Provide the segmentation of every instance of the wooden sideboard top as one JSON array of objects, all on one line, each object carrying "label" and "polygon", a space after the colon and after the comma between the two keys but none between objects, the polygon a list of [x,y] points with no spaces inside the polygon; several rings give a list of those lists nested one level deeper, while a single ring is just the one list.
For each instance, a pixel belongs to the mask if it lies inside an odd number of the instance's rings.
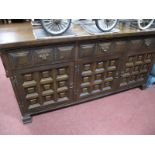
[{"label": "wooden sideboard top", "polygon": [[75,36],[71,35],[72,36],[63,36],[51,37],[43,39],[35,39],[35,36],[33,35],[32,26],[30,23],[23,23],[21,24],[16,24],[0,25],[0,49],[5,49],[17,47],[27,46],[36,45],[40,45],[52,43],[64,42],[81,40],[96,39],[96,38],[101,39],[119,38],[121,37],[140,36],[151,35],[155,35],[155,31],[145,30],[147,31],[140,31],[134,28],[127,29],[120,27],[120,31],[116,33],[107,33],[100,35],[93,35],[88,33],[79,25],[74,25],[73,23],[72,29],[76,34]]}]

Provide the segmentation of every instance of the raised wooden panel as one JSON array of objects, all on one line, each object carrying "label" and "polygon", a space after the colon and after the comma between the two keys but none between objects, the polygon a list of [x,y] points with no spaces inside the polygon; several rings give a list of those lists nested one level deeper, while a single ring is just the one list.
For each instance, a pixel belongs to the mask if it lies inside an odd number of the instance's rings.
[{"label": "raised wooden panel", "polygon": [[134,51],[141,50],[142,52],[144,45],[144,40],[142,39],[131,39],[128,43],[129,49],[130,51]]},{"label": "raised wooden panel", "polygon": [[127,52],[128,48],[128,41],[122,40],[117,40],[119,41],[114,41],[113,45],[114,43],[113,49],[113,53],[115,51],[120,52],[124,52],[122,51]]},{"label": "raised wooden panel", "polygon": [[7,55],[9,55],[9,59],[11,63],[11,67],[14,69],[16,69],[30,66],[32,64],[31,55],[29,51],[23,51],[23,50],[19,52],[11,52]]},{"label": "raised wooden panel", "polygon": [[92,43],[93,44],[80,44],[79,47],[79,56],[80,58],[93,56],[95,52],[96,48],[96,44]]},{"label": "raised wooden panel", "polygon": [[60,46],[56,47],[56,51],[55,52],[56,56],[56,60],[67,60],[74,59],[75,47],[74,45],[66,45],[64,46]]}]

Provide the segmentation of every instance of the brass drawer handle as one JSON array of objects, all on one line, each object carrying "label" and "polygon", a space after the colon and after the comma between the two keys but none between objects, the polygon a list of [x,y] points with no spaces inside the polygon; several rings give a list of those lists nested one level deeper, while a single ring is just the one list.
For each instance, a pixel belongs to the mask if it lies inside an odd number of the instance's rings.
[{"label": "brass drawer handle", "polygon": [[106,52],[109,50],[107,48],[103,48],[103,51]]},{"label": "brass drawer handle", "polygon": [[145,39],[145,44],[148,48],[151,44],[151,40],[149,39]]},{"label": "brass drawer handle", "polygon": [[101,49],[100,47],[101,51],[102,52],[107,52],[109,48],[107,47],[103,47],[103,45]]},{"label": "brass drawer handle", "polygon": [[117,71],[114,78],[117,79],[119,78],[119,73]]},{"label": "brass drawer handle", "polygon": [[70,89],[74,88],[73,87],[73,82],[71,82],[70,85]]},{"label": "brass drawer handle", "polygon": [[39,58],[43,59],[41,60],[46,60],[49,55],[49,53],[41,53],[43,54],[39,54]]}]

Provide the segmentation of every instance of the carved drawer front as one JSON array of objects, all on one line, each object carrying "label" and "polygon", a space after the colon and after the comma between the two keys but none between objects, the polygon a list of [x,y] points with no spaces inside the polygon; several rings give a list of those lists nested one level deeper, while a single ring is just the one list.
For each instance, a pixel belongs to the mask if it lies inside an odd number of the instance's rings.
[{"label": "carved drawer front", "polygon": [[55,52],[56,56],[56,60],[67,60],[74,59],[75,47],[75,45],[66,45],[64,46],[60,46],[56,47],[56,51]]},{"label": "carved drawer front", "polygon": [[31,56],[30,52],[25,50],[24,52],[23,50],[19,52],[12,52],[8,53],[10,64],[11,62],[11,66],[14,70],[16,68],[21,68],[30,66],[32,62],[31,57]]},{"label": "carved drawer front", "polygon": [[86,57],[90,57],[94,55],[96,48],[96,44],[92,43],[90,44],[80,44],[79,47],[79,57],[81,58]]},{"label": "carved drawer front", "polygon": [[114,88],[115,79],[116,79],[118,75],[118,70],[117,72],[118,67],[118,63],[119,59],[117,58],[115,58],[113,59],[101,61],[97,61],[92,63],[91,62],[85,63],[81,63],[80,66],[79,77],[78,98],[91,97],[92,95],[103,94],[108,91],[112,91]]},{"label": "carved drawer front", "polygon": [[33,59],[33,63],[36,64],[43,64],[50,63],[54,61],[54,48],[51,47],[47,48],[49,47],[45,48],[41,48],[35,49],[32,51]]},{"label": "carved drawer front", "polygon": [[150,71],[153,55],[153,53],[142,53],[144,54],[140,54],[128,56],[127,63],[126,61],[122,71],[121,72],[121,80],[120,87],[125,86],[127,86],[134,83],[140,82],[144,82],[146,79],[148,75],[149,70]]},{"label": "carved drawer front", "polygon": [[20,94],[21,92],[24,102],[24,106],[26,110],[31,110],[35,108],[42,107],[49,105],[58,106],[61,104],[68,103],[72,101],[73,91],[73,69],[72,65],[65,65],[67,66],[53,68],[49,68],[45,70],[31,72],[25,73],[21,73],[18,78],[21,83],[20,87],[21,89]]}]

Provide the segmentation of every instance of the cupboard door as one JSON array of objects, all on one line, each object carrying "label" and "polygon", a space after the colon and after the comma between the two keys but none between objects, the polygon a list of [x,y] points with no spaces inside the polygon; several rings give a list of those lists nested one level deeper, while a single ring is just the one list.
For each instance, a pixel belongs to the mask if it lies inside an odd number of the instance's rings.
[{"label": "cupboard door", "polygon": [[122,65],[121,70],[120,82],[119,87],[123,88],[124,87],[128,87],[133,86],[139,84],[145,84],[149,73],[151,69],[152,63],[153,58],[154,60],[154,53],[150,51],[148,52],[133,52],[129,53],[124,57],[124,61]]},{"label": "cupboard door", "polygon": [[65,104],[69,103],[73,101],[73,80],[74,64],[72,63],[63,63],[65,64],[61,64],[46,66],[39,69],[39,68],[32,69],[20,71],[17,72],[17,84],[18,82],[17,88],[19,91],[20,96],[22,99],[23,103],[22,103],[26,112],[29,111],[39,108],[44,108],[42,107],[49,106],[54,108],[56,107],[61,105],[59,104]]},{"label": "cupboard door", "polygon": [[79,69],[77,79],[77,99],[92,98],[94,95],[94,97],[97,95],[103,95],[110,92],[114,91],[117,87],[117,83],[119,74],[120,56],[116,55],[114,55],[109,58],[107,57],[100,58],[96,58],[94,62],[93,58],[92,60],[82,60],[78,62]]}]

